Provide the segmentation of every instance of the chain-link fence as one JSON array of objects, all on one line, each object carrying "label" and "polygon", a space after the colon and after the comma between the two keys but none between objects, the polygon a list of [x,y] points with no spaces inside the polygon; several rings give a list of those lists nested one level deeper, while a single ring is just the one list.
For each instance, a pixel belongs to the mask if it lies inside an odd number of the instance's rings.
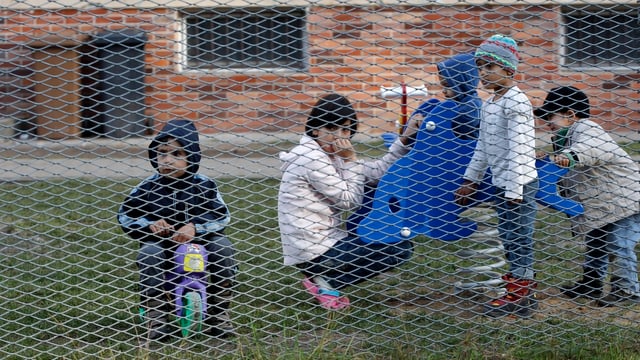
[{"label": "chain-link fence", "polygon": [[[621,159],[638,156],[640,83],[640,7],[636,1],[255,1],[7,1],[0,7],[0,145],[2,153],[0,272],[3,305],[0,320],[0,357],[8,359],[172,358],[313,359],[523,359],[627,359],[639,357],[640,308],[631,294],[621,291],[638,285],[633,246],[637,233],[615,236],[620,224],[637,205],[637,168]],[[590,152],[582,154],[562,143],[582,177],[566,190],[584,189],[574,196],[601,199],[602,214],[589,225],[609,236],[591,234],[589,243],[571,223],[588,205],[555,191],[563,169],[539,161],[540,189],[534,236],[535,289],[527,295],[531,316],[486,316],[485,309],[491,299],[514,294],[514,279],[500,277],[509,272],[492,200],[470,207],[455,206],[454,197],[477,140],[459,138],[452,127],[455,117],[431,113],[428,107],[462,102],[446,96],[458,80],[444,76],[441,63],[460,54],[473,53],[485,39],[498,32],[515,39],[521,55],[514,80],[536,109],[541,106],[551,88],[573,85],[589,96],[591,119],[614,139],[598,132]],[[346,96],[355,107],[360,124],[354,143],[360,159],[379,158],[388,150],[380,135],[397,132],[397,123],[418,111],[425,119],[412,152],[404,156],[379,183],[372,210],[354,231],[364,238],[413,242],[413,256],[395,269],[340,291],[352,301],[347,310],[325,310],[303,286],[300,268],[284,265],[278,218],[278,193],[281,177],[279,153],[297,146],[311,108],[322,95],[334,92]],[[214,179],[231,216],[225,234],[234,246],[237,265],[229,314],[235,336],[224,338],[197,327],[201,298],[184,298],[189,316],[171,309],[152,309],[141,297],[138,263],[141,240],[125,235],[116,215],[133,188],[155,171],[147,151],[152,139],[172,119],[191,119],[200,133],[200,173]],[[188,329],[188,336],[148,342],[148,317],[165,310],[170,324]],[[554,129],[536,118],[536,149],[551,152]],[[478,99],[490,100],[492,93],[482,81],[477,88]],[[222,303],[229,293],[219,289],[206,297]],[[611,307],[601,301],[609,294],[618,295]],[[579,188],[600,178],[599,187]],[[629,192],[622,196],[610,189],[617,186]],[[469,78],[475,66],[457,74]],[[591,160],[593,172],[580,171]]]}]

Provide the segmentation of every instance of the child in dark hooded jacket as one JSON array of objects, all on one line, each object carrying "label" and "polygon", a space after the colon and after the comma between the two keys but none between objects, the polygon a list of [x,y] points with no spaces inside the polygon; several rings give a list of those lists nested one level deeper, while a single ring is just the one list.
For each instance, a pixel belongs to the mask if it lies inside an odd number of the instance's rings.
[{"label": "child in dark hooded jacket", "polygon": [[[441,109],[443,103],[451,101],[455,105],[445,107],[448,109],[452,108],[455,112],[448,111],[447,116],[451,116],[451,124],[454,135],[463,140],[477,140],[482,102],[476,91],[479,83],[478,70],[472,53],[463,53],[437,63],[438,73],[440,84],[443,88],[444,102],[437,99],[429,99],[418,107],[411,116],[425,119],[440,105]],[[438,109],[434,112],[441,117],[442,110]]]},{"label": "child in dark hooded jacket", "polygon": [[169,321],[169,313],[173,312],[172,285],[168,278],[175,250],[182,243],[194,243],[203,245],[207,249],[209,281],[207,287],[207,315],[205,332],[218,337],[229,335],[233,330],[230,323],[228,312],[236,270],[233,245],[224,234],[225,227],[229,224],[230,215],[214,181],[198,172],[201,156],[198,133],[194,124],[187,120],[172,120],[159,132],[149,146],[148,155],[152,166],[157,172],[144,180],[134,188],[119,209],[118,220],[124,232],[141,244],[137,259],[140,276],[140,297],[145,313],[149,340],[160,340],[176,331]]}]

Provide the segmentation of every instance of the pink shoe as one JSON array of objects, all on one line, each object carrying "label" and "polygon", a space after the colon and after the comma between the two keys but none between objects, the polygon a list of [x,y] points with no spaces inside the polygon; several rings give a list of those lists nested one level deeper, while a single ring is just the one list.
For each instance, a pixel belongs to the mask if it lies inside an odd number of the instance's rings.
[{"label": "pink shoe", "polygon": [[305,289],[316,298],[320,305],[326,309],[333,310],[338,310],[345,309],[349,307],[350,303],[349,299],[345,296],[340,296],[339,292],[335,290],[329,290],[321,289],[314,283],[306,277],[301,281]]}]

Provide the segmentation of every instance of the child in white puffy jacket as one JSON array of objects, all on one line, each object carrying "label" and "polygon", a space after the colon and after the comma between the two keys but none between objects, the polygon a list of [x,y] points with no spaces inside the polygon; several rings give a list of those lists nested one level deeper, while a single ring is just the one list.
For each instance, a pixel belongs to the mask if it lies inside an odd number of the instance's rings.
[{"label": "child in white puffy jacket", "polygon": [[321,98],[312,109],[305,126],[305,134],[292,150],[280,154],[283,172],[278,197],[278,217],[285,265],[295,265],[304,274],[303,285],[318,301],[324,308],[337,310],[349,307],[349,299],[339,291],[344,288],[364,281],[398,266],[407,261],[412,256],[413,244],[407,240],[391,244],[383,243],[365,243],[356,236],[348,232],[345,227],[346,215],[362,205],[365,183],[375,183],[394,162],[409,151],[409,144],[418,127],[412,122],[381,159],[367,162],[358,159],[351,141],[357,130],[358,123],[355,111],[348,99],[338,94],[330,94]]}]

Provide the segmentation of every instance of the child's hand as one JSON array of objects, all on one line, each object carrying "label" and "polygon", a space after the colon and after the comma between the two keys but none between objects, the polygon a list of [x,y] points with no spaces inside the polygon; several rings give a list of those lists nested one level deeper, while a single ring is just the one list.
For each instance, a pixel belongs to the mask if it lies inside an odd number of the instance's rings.
[{"label": "child's hand", "polygon": [[157,236],[164,237],[170,236],[173,234],[174,230],[173,226],[171,225],[163,219],[159,220],[149,226],[152,233],[153,234]]},{"label": "child's hand", "polygon": [[466,179],[457,191],[456,189],[455,196],[455,202],[459,205],[463,206],[468,204],[473,198],[477,190],[478,185],[477,184],[467,180]]},{"label": "child's hand", "polygon": [[192,241],[195,236],[196,231],[195,230],[195,226],[193,223],[189,223],[181,227],[173,234],[172,239],[172,240],[177,242],[180,243],[186,243]]},{"label": "child's hand", "polygon": [[570,165],[570,159],[564,154],[558,154],[553,157],[553,160],[555,164],[561,167],[569,167]]},{"label": "child's hand", "polygon": [[405,133],[409,132],[408,136],[409,135],[416,132],[421,128],[424,118],[423,116],[411,116],[409,120],[406,127],[405,132],[404,130]]},{"label": "child's hand", "polygon": [[334,154],[340,157],[346,161],[357,161],[356,153],[350,140],[345,138],[339,138],[334,141],[333,146]]},{"label": "child's hand", "polygon": [[420,128],[423,121],[423,117],[419,115],[415,115],[410,118],[400,138],[403,144],[406,145],[410,144],[412,139],[415,137]]},{"label": "child's hand", "polygon": [[544,151],[539,150],[537,151],[536,152],[536,159],[541,159],[545,158],[548,154]]}]

